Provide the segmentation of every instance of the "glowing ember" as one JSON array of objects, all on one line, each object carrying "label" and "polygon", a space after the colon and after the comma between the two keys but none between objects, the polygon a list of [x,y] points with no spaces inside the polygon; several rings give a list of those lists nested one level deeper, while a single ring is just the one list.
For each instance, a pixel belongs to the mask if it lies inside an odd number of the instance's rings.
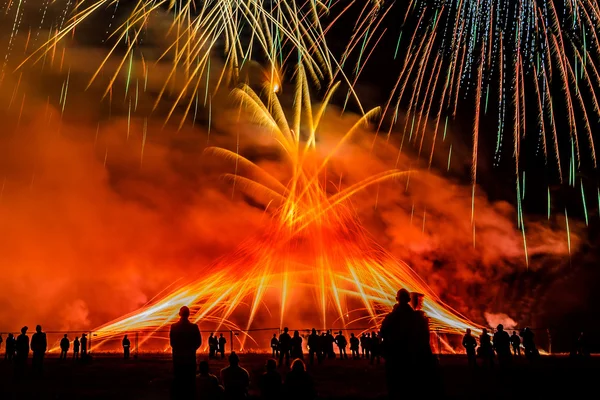
[{"label": "glowing ember", "polygon": [[[301,66],[298,73],[292,122],[288,123],[278,98],[269,90],[266,104],[248,86],[234,91],[235,96],[257,116],[258,122],[269,130],[280,145],[289,167],[289,180],[283,183],[247,159],[222,148],[209,148],[207,152],[234,160],[238,169],[245,171],[244,176],[233,174],[225,176],[241,190],[274,212],[262,232],[239,246],[237,251],[208,268],[209,274],[183,285],[145,307],[96,329],[99,339],[107,339],[119,332],[138,330],[156,332],[175,320],[181,305],[189,305],[196,320],[203,328],[245,330],[275,322],[278,326],[302,327],[328,327],[375,326],[395,302],[395,292],[401,287],[426,294],[423,309],[430,316],[432,326],[443,332],[462,332],[467,328],[478,330],[475,325],[443,303],[420,277],[405,263],[395,259],[372,240],[354,216],[347,200],[356,193],[372,185],[404,175],[403,171],[391,170],[378,174],[331,194],[326,191],[324,182],[329,160],[378,110],[369,111],[342,138],[334,149],[324,157],[319,157],[317,150],[317,131],[328,102],[336,87],[329,91],[324,102],[314,111],[312,107],[306,77]],[[240,338],[243,344],[248,336]]]}]

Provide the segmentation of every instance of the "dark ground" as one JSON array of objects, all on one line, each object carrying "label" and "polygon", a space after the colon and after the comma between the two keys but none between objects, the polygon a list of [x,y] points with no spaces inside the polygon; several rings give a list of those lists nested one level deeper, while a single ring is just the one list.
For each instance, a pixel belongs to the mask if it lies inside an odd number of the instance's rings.
[{"label": "dark ground", "polygon": [[[30,375],[21,383],[14,383],[12,365],[0,360],[0,399],[168,399],[171,371],[171,360],[166,356],[141,354],[139,359],[126,361],[117,356],[99,355],[89,364],[62,362],[52,357],[46,360],[44,378],[34,380]],[[600,371],[600,358],[595,357],[584,362],[563,357],[544,357],[533,363],[519,359],[511,369],[503,371],[498,368],[491,370],[480,367],[474,371],[469,369],[464,356],[442,356],[440,363],[444,382],[445,398],[467,399],[476,398],[554,398],[597,397],[596,380]],[[315,379],[321,399],[385,399],[383,364],[371,366],[365,360],[332,360],[321,366],[315,366],[309,370]],[[250,371],[252,382],[256,383],[267,356],[259,354],[241,355],[241,364]],[[211,362],[211,372],[216,374],[226,364],[223,360]],[[423,398],[429,398],[425,386]],[[256,387],[252,385],[252,394],[256,394]]]}]

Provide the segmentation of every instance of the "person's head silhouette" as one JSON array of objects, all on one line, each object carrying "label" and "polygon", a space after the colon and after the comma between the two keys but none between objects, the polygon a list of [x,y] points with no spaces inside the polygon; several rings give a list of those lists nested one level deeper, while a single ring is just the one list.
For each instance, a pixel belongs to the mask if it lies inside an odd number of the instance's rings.
[{"label": "person's head silhouette", "polygon": [[67,334],[64,334],[64,338],[67,338]]},{"label": "person's head silhouette", "polygon": [[316,329],[314,328],[312,328],[312,332],[310,333],[315,334],[316,334]]},{"label": "person's head silhouette", "polygon": [[355,336],[354,333],[351,333],[351,337],[354,337]]},{"label": "person's head silhouette", "polygon": [[471,329],[469,328],[466,329],[466,334],[469,335],[471,335]]},{"label": "person's head silhouette", "polygon": [[498,332],[502,332],[504,328],[502,324],[499,324],[496,329],[497,329]]},{"label": "person's head silhouette", "polygon": [[199,364],[199,371],[200,375],[208,375],[210,371],[209,365],[207,361],[201,361]]},{"label": "person's head silhouette", "polygon": [[239,364],[239,356],[234,352],[232,352],[229,357],[228,361],[229,361],[230,366],[238,366]]},{"label": "person's head silhouette", "polygon": [[28,328],[29,327],[25,326],[21,328],[21,332],[22,334],[26,334],[26,333],[28,329]]},{"label": "person's head silhouette", "polygon": [[291,371],[296,372],[305,372],[305,366],[304,362],[300,359],[295,359],[292,364],[291,367]]},{"label": "person's head silhouette", "polygon": [[183,306],[180,308],[179,315],[181,318],[181,319],[185,320],[189,319],[190,313],[190,311],[188,307],[187,306]]},{"label": "person's head silhouette", "polygon": [[284,327],[284,333],[287,333],[289,331],[288,327]]},{"label": "person's head silhouette", "polygon": [[37,325],[36,327],[36,331],[37,333],[41,333],[42,332],[42,328],[41,325]]},{"label": "person's head silhouette", "polygon": [[410,294],[407,289],[401,288],[397,293],[396,299],[399,304],[407,304],[409,303],[411,299]]},{"label": "person's head silhouette", "polygon": [[294,331],[294,336],[295,338],[299,337],[299,331],[295,330],[297,331]]},{"label": "person's head silhouette", "polygon": [[276,360],[272,359],[268,359],[266,363],[266,369],[268,372],[275,371],[277,367],[277,365]]}]

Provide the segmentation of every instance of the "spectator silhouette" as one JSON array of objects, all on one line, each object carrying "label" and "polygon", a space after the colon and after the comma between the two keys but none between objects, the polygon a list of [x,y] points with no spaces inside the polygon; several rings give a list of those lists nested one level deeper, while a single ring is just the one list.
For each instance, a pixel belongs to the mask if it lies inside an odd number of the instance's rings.
[{"label": "spectator silhouette", "polygon": [[202,341],[199,329],[197,325],[189,321],[190,311],[188,307],[182,306],[179,312],[180,320],[170,326],[170,344],[172,348],[174,378],[173,385],[173,397],[177,399],[184,399],[193,398],[195,394],[196,354],[197,349],[200,347]]},{"label": "spectator silhouette", "polygon": [[122,341],[122,345],[124,354],[124,359],[129,359],[130,355],[130,348],[131,344],[129,338],[128,340],[128,335],[124,335],[124,337]]},{"label": "spectator silhouette", "polygon": [[10,361],[12,361],[14,357],[15,353],[16,340],[15,339],[13,334],[9,332],[5,345],[5,360]]},{"label": "spectator silhouette", "polygon": [[213,359],[217,356],[216,355],[218,348],[218,340],[214,335],[214,333],[210,333],[208,340],[209,350],[209,359]]},{"label": "spectator silhouette", "polygon": [[221,333],[219,338],[218,341],[218,352],[219,352],[221,356],[221,360],[225,358],[225,349],[227,341],[226,340],[223,334]]},{"label": "spectator silhouette", "polygon": [[82,360],[86,358],[87,354],[87,334],[85,333],[83,333],[80,340],[81,350],[81,356]]},{"label": "spectator silhouette", "polygon": [[525,349],[525,355],[527,359],[532,360],[538,357],[539,353],[536,347],[534,338],[534,334],[530,328],[526,327],[523,331],[521,335],[523,339],[523,345]]},{"label": "spectator silhouette", "polygon": [[64,334],[64,335],[60,342],[61,353],[60,356],[60,360],[66,360],[67,358],[67,354],[70,347],[70,343],[67,334]]},{"label": "spectator silhouette", "polygon": [[324,360],[327,356],[328,355],[327,348],[328,344],[328,340],[326,332],[322,332],[320,338],[320,342],[319,340],[320,345],[321,359]]},{"label": "spectator silhouette", "polygon": [[[409,292],[405,289],[400,289],[397,293],[396,299],[397,303],[389,314],[384,319],[381,325],[381,331],[382,343],[384,347],[385,367],[386,378],[389,396],[390,400],[395,400],[405,396],[408,398],[413,394],[413,376],[416,371],[412,367],[414,360],[414,349],[412,342],[415,335],[415,311],[409,304],[411,300]],[[372,341],[369,345],[373,346],[376,341]],[[371,353],[375,350],[371,346]]]},{"label": "spectator silhouette", "polygon": [[322,362],[321,339],[317,333],[315,328],[313,328],[308,338],[309,358],[309,364],[313,366],[315,354],[319,364]]},{"label": "spectator silhouette", "polygon": [[516,331],[513,331],[513,333],[510,338],[510,340],[513,350],[514,356],[516,356],[520,357],[521,355],[521,351],[520,347],[521,341],[520,337],[517,335]]},{"label": "spectator silhouette", "polygon": [[41,325],[36,325],[36,333],[33,334],[31,340],[31,349],[33,354],[32,363],[33,370],[36,376],[41,376],[43,373],[43,364],[45,353],[47,349],[47,342],[46,333],[43,332]]},{"label": "spectator silhouette", "polygon": [[233,400],[246,398],[250,381],[248,372],[243,368],[239,366],[239,356],[234,352],[232,352],[229,357],[229,366],[221,370],[221,378],[224,388],[225,398],[229,400]]},{"label": "spectator silhouette", "polygon": [[327,330],[325,337],[325,342],[326,344],[325,351],[329,359],[335,359],[335,355],[334,348],[335,339],[332,334],[330,330]]},{"label": "spectator silhouette", "polygon": [[347,340],[342,331],[339,331],[337,336],[335,338],[335,342],[337,345],[339,350],[340,358],[341,359],[348,359],[347,353],[346,351],[347,343],[348,345]]},{"label": "spectator silhouette", "polygon": [[279,337],[279,365],[281,366],[283,362],[284,358],[287,366],[290,362],[291,342],[291,338],[288,332],[290,330],[285,326],[283,333]]},{"label": "spectator silhouette", "polygon": [[577,343],[577,352],[579,356],[586,358],[590,356],[590,352],[589,351],[587,342],[587,338],[584,334],[584,332],[581,332],[578,338]]},{"label": "spectator silhouette", "polygon": [[477,344],[476,340],[471,333],[471,329],[467,328],[466,333],[463,337],[462,344],[466,351],[469,366],[474,367],[477,365],[476,360],[476,350]]},{"label": "spectator silhouette", "polygon": [[355,333],[351,333],[350,340],[350,348],[352,355],[353,359],[358,359],[359,357],[359,339],[353,334]]},{"label": "spectator silhouette", "polygon": [[260,394],[261,399],[268,400],[278,400],[282,398],[283,391],[282,378],[278,371],[276,370],[277,364],[275,359],[269,359],[266,363],[266,371],[260,378],[259,384]]},{"label": "spectator silhouette", "polygon": [[17,338],[15,347],[16,351],[15,362],[15,378],[20,379],[23,375],[27,366],[27,361],[30,349],[29,337],[27,334],[28,327],[24,326],[21,330],[21,334]]},{"label": "spectator silhouette", "polygon": [[0,333],[0,349],[1,349],[3,341],[2,333]]},{"label": "spectator silhouette", "polygon": [[277,338],[277,334],[275,333],[274,333],[272,338],[271,341],[272,357],[276,359],[279,357],[279,342]]},{"label": "spectator silhouette", "polygon": [[80,348],[81,344],[80,343],[79,337],[76,337],[73,343],[73,359],[75,360],[79,358]]},{"label": "spectator silhouette", "polygon": [[483,364],[493,367],[494,363],[493,359],[494,357],[494,352],[491,343],[491,339],[488,334],[487,329],[483,328],[480,338],[480,344],[479,348],[480,356],[483,360]]},{"label": "spectator silhouette", "polygon": [[291,340],[291,350],[290,354],[292,359],[297,359],[295,358],[303,359],[302,342],[302,338],[299,333],[300,332],[296,330]]},{"label": "spectator silhouette", "polygon": [[316,392],[314,383],[312,378],[306,371],[305,365],[303,361],[299,359],[295,359],[292,364],[291,371],[286,375],[284,387],[285,399],[296,400],[312,400],[316,398]]},{"label": "spectator silhouette", "polygon": [[493,339],[493,346],[498,358],[500,365],[504,365],[508,364],[511,360],[511,352],[510,348],[511,342],[509,334],[505,331],[503,326],[504,325],[500,324],[497,326],[497,330],[494,334]]},{"label": "spectator silhouette", "polygon": [[199,364],[199,372],[196,378],[196,390],[198,394],[200,399],[205,400],[218,400],[222,398],[224,389],[220,384],[218,378],[214,375],[210,373],[210,369],[208,361],[201,361]]},{"label": "spectator silhouette", "polygon": [[363,333],[360,339],[360,343],[362,351],[362,357],[368,359],[370,358],[369,349],[369,337],[367,333]]},{"label": "spectator silhouette", "polygon": [[370,359],[370,363],[374,365],[374,360],[377,359],[377,364],[380,364],[381,350],[381,337],[374,330],[371,334],[369,345],[371,358]]}]

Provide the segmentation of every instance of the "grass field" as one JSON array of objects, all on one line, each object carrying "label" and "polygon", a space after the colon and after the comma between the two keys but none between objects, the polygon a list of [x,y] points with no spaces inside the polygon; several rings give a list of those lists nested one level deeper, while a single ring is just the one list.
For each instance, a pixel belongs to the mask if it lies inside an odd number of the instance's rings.
[{"label": "grass field", "polygon": [[[21,382],[14,382],[12,365],[0,360],[0,399],[168,399],[171,379],[171,360],[166,356],[143,354],[136,360],[132,359],[126,361],[117,356],[99,354],[88,365],[70,361],[62,362],[53,356],[46,359],[43,378],[34,379],[28,370],[28,376]],[[598,397],[597,381],[600,370],[600,357],[584,361],[570,359],[566,357],[544,357],[533,363],[520,359],[509,369],[468,368],[465,356],[441,356],[440,367],[444,382],[444,398],[463,399],[500,398],[553,398]],[[322,365],[316,365],[308,369],[315,379],[320,399],[385,399],[384,365],[370,365],[366,360],[330,360]],[[256,383],[268,356],[259,354],[241,354],[241,363],[250,373],[252,382]],[[226,362],[220,360],[211,362],[211,371],[217,375]],[[251,395],[258,395],[254,383],[251,388]],[[423,398],[427,398],[427,388],[423,388]]]}]

